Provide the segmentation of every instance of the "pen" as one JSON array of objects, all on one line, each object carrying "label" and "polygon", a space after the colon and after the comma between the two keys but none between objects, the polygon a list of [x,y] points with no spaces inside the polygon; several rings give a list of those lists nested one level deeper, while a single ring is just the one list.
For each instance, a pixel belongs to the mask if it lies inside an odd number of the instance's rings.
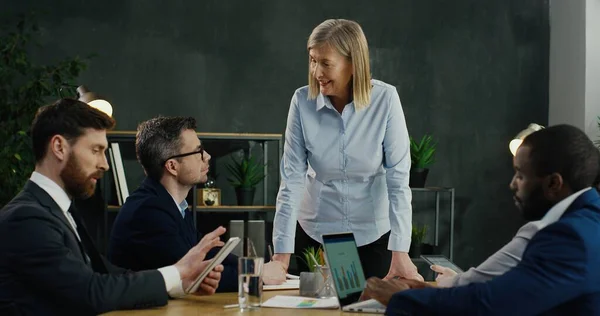
[{"label": "pen", "polygon": [[239,306],[239,304],[232,304],[228,305],[224,305],[224,307],[225,309],[230,308],[234,308]]}]

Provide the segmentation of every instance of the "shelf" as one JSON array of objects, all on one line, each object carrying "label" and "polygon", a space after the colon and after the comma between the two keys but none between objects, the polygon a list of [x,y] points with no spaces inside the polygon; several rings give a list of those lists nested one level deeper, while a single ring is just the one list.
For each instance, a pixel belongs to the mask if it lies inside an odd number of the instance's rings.
[{"label": "shelf", "polygon": [[[219,139],[228,140],[260,140],[269,141],[267,140],[281,141],[283,134],[253,133],[205,133],[199,132],[195,134],[197,134],[199,138],[204,139],[210,139],[215,140]],[[137,131],[108,131],[107,134],[108,137],[114,140],[124,140],[135,141]]]},{"label": "shelf", "polygon": [[[225,205],[221,206],[197,206],[197,212],[203,212],[226,213],[241,213],[264,212],[275,212],[275,206],[259,205],[246,206],[232,205]],[[117,212],[120,210],[120,206],[112,205],[108,205],[107,208],[109,212]]]},{"label": "shelf", "polygon": [[422,192],[449,192],[453,190],[455,188],[447,187],[433,187],[415,188],[411,187],[410,189],[413,191]]}]

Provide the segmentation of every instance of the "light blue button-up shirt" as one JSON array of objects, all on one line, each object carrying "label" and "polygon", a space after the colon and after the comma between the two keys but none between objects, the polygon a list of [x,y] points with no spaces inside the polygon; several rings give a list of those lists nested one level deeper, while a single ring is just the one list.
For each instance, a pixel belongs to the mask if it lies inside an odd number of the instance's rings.
[{"label": "light blue button-up shirt", "polygon": [[297,220],[309,236],[322,243],[321,234],[352,231],[359,247],[373,242],[392,229],[387,249],[407,252],[410,246],[412,213],[411,204],[412,194],[408,186],[411,161],[407,128],[399,97],[395,87],[377,80],[372,80],[371,102],[368,107],[356,111],[353,103],[347,104],[341,114],[335,110],[328,97],[320,95],[315,100],[308,100],[308,86],[298,89],[292,98],[286,127],[284,152],[280,166],[281,182],[277,198],[273,240],[276,253],[293,253],[296,224]]},{"label": "light blue button-up shirt", "polygon": [[185,211],[188,207],[188,203],[185,199],[180,203],[178,203],[172,195],[171,195],[180,212],[183,218],[184,217],[185,219]]}]

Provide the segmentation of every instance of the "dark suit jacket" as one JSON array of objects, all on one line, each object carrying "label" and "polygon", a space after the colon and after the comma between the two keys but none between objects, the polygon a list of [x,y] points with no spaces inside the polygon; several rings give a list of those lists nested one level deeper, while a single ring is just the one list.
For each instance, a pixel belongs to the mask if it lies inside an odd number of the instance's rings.
[{"label": "dark suit jacket", "polygon": [[[150,178],[146,178],[138,189],[131,194],[121,208],[114,222],[110,239],[108,257],[111,262],[120,266],[134,270],[154,269],[174,264],[179,260],[194,246],[198,243],[201,237],[193,225],[193,219],[189,211],[184,219],[172,197],[162,184]],[[217,292],[228,292],[237,291],[237,256],[229,255],[223,263],[225,269],[222,275]],[[218,249],[213,249],[206,257],[210,258],[215,255]]]},{"label": "dark suit jacket", "polygon": [[104,313],[112,310],[159,306],[165,305],[169,301],[164,280],[159,271],[148,271],[137,273],[129,273],[125,270],[104,262],[109,274],[97,273],[84,259],[83,248],[60,208],[46,192],[33,182],[28,181],[21,193],[0,210],[0,310],[5,315],[86,315]]},{"label": "dark suit jacket", "polygon": [[506,273],[488,282],[447,289],[433,289],[412,290],[396,293],[389,302],[386,313],[390,315],[570,315],[600,315],[600,197],[596,190],[588,190],[577,198],[558,221],[539,231],[531,240],[524,252],[522,260],[517,266]]}]

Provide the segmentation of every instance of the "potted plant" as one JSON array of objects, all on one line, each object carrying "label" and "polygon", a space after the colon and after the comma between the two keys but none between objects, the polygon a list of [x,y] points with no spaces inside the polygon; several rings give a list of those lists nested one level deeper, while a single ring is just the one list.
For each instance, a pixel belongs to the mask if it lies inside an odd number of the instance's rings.
[{"label": "potted plant", "polygon": [[232,185],[235,188],[238,205],[252,205],[254,198],[256,185],[264,179],[264,166],[260,164],[252,157],[243,156],[239,161],[232,157],[232,163],[227,166],[231,175],[228,180]]},{"label": "potted plant", "polygon": [[429,166],[433,165],[436,148],[436,143],[434,143],[431,135],[425,134],[418,143],[411,136],[410,139],[411,165],[409,184],[410,187],[421,188],[425,186],[425,184],[429,170]]},{"label": "potted plant", "polygon": [[38,64],[31,55],[30,48],[43,49],[37,41],[41,32],[35,20],[35,16],[32,14],[21,17],[13,28],[6,28],[0,32],[0,58],[3,62],[0,68],[0,131],[0,137],[3,141],[3,145],[0,149],[0,160],[3,164],[0,173],[0,206],[5,205],[20,191],[32,172],[35,164],[30,140],[29,129],[32,120],[39,107],[59,99],[62,88],[65,95],[76,96],[75,90],[65,84],[72,84],[86,66],[87,60],[76,57],[69,58],[50,64]]},{"label": "potted plant", "polygon": [[411,243],[409,251],[409,257],[413,258],[417,258],[421,256],[423,243],[427,233],[427,225],[424,224],[420,226],[418,225],[412,225]]},{"label": "potted plant", "polygon": [[301,258],[308,267],[310,272],[315,272],[318,266],[324,266],[325,264],[324,255],[322,247],[316,249],[313,247],[307,247],[303,252],[303,258]]},{"label": "potted plant", "polygon": [[318,297],[330,297],[336,294],[333,287],[329,269],[325,262],[323,249],[320,247],[316,248],[312,247],[308,247],[303,251],[303,255],[300,259],[304,261],[309,268],[309,272],[300,272],[300,281],[299,290],[301,296]]}]

